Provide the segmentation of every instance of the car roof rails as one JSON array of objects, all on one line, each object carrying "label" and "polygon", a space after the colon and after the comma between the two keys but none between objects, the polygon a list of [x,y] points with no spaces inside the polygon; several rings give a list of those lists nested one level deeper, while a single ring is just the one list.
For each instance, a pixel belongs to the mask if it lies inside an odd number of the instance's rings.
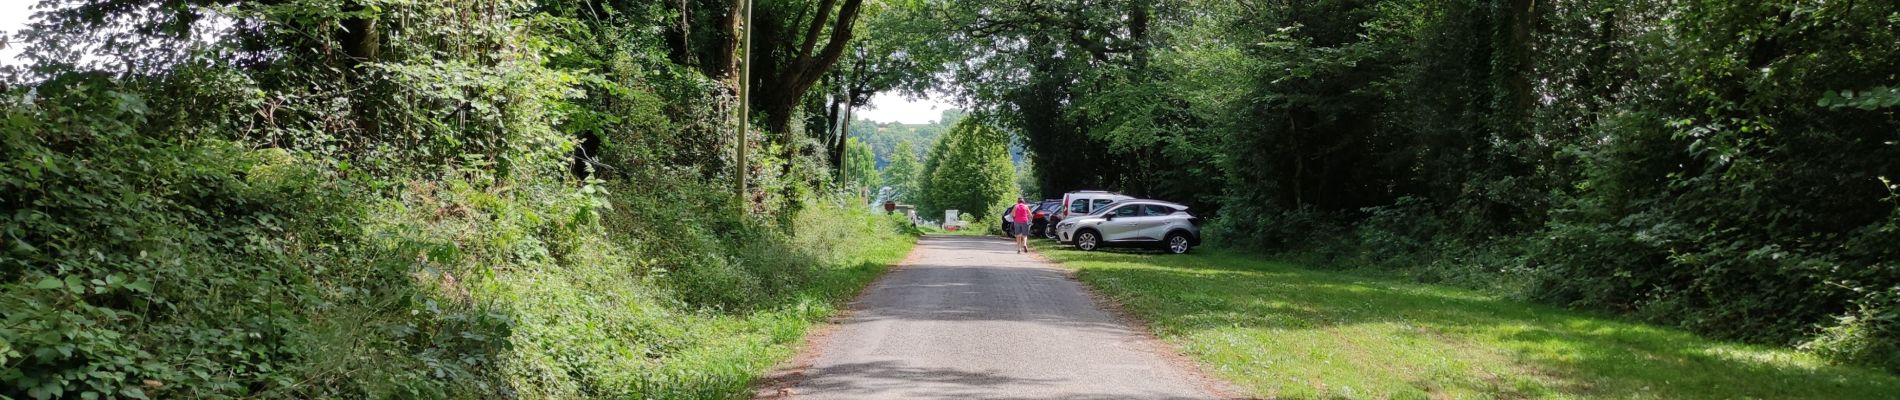
[{"label": "car roof rails", "polygon": [[1183,204],[1164,200],[1140,198],[1131,198],[1116,201],[1103,207],[1109,207],[1131,203],[1138,203],[1157,204],[1176,207],[1183,209],[1187,209],[1191,208]]}]

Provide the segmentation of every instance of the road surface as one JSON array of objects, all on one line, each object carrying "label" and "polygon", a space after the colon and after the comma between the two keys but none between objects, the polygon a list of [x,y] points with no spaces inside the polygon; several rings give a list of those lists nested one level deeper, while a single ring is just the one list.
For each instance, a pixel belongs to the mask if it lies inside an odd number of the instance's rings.
[{"label": "road surface", "polygon": [[777,382],[761,390],[761,397],[807,399],[1216,399],[1212,384],[1154,340],[1105,311],[1065,271],[1029,255],[1015,253],[1013,243],[999,238],[933,236],[923,238],[907,262],[876,281],[851,307],[851,313],[830,330],[817,336],[804,354],[770,380]]}]

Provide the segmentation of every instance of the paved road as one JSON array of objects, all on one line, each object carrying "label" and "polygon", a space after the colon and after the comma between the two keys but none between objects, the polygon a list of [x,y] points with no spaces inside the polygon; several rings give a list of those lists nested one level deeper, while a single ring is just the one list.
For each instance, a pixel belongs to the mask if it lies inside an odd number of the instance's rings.
[{"label": "paved road", "polygon": [[1013,243],[997,238],[932,236],[924,238],[908,262],[876,282],[852,305],[853,313],[827,335],[816,340],[799,362],[807,365],[782,377],[792,388],[774,393],[803,399],[1215,399],[1199,377],[1160,353],[1158,344],[1099,308],[1080,286],[1057,267],[1013,251]]}]

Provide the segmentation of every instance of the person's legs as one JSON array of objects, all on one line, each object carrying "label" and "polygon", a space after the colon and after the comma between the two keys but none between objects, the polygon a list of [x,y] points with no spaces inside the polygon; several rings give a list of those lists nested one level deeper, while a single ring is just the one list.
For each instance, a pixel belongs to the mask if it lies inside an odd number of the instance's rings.
[{"label": "person's legs", "polygon": [[1016,241],[1019,247],[1019,252],[1028,252],[1027,243],[1027,228],[1017,228],[1015,233],[1016,235]]}]

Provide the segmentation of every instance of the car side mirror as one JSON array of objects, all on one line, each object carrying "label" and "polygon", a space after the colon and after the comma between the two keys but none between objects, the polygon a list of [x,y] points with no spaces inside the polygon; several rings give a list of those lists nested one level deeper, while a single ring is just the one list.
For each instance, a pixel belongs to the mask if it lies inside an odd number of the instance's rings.
[{"label": "car side mirror", "polygon": [[1116,218],[1114,217],[1117,215],[1113,214],[1108,214],[1104,216],[1104,220],[1111,221]]}]

